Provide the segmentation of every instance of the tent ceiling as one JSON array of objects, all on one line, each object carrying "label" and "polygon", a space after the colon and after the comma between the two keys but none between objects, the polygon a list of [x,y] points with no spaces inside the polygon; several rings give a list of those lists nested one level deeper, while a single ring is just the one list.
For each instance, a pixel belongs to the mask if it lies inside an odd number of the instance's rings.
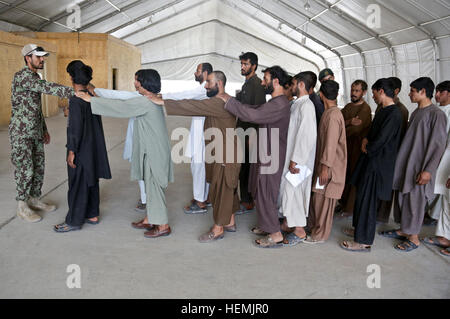
[{"label": "tent ceiling", "polygon": [[[341,45],[349,46],[355,51],[385,47],[390,44],[392,45],[421,40],[432,37],[448,35],[450,31],[450,3],[446,0],[399,0],[395,1],[381,0],[308,0],[311,8],[307,11],[303,8],[306,0],[237,0],[225,2],[231,2],[239,8],[245,8],[249,14],[255,16],[262,11],[272,12],[281,22],[283,20],[306,32],[312,40],[316,39],[332,48],[338,47],[337,51],[341,52]],[[65,10],[69,5],[77,3],[82,7],[82,25],[80,30],[86,32],[121,32],[122,28],[135,29],[143,28],[149,23],[137,18],[163,7],[167,11],[173,13],[200,1],[194,0],[165,1],[131,0],[90,0],[84,1],[62,0],[0,0],[0,20],[22,26],[34,31],[65,32],[70,31],[67,27],[63,27],[67,14]],[[364,25],[369,14],[365,11],[370,3],[375,3],[381,6],[381,27],[371,34]],[[384,39],[358,42],[381,34],[388,34]],[[419,24],[430,22],[438,19],[442,20],[421,26]],[[359,26],[349,22],[349,18],[357,22]],[[402,32],[390,33],[406,29]],[[396,12],[402,12],[400,17]],[[121,29],[114,30],[121,25]],[[133,22],[130,26],[125,24]]]}]

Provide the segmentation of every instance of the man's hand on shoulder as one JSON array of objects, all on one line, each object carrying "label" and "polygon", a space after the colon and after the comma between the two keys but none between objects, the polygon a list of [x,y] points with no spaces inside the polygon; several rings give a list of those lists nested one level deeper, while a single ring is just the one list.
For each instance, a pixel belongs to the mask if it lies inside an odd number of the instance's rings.
[{"label": "man's hand on shoulder", "polygon": [[225,103],[229,102],[227,101],[232,97],[226,93],[220,93],[215,96],[216,97],[222,99]]},{"label": "man's hand on shoulder", "polygon": [[161,94],[156,94],[149,92],[148,94],[144,95],[144,96],[155,104],[160,106],[164,106],[164,101]]},{"label": "man's hand on shoulder", "polygon": [[77,97],[81,98],[82,99],[87,102],[90,102],[91,101],[91,97],[88,93],[80,91],[79,91],[75,93]]},{"label": "man's hand on shoulder", "polygon": [[95,86],[93,84],[90,83],[87,85],[87,89],[92,95],[97,96],[97,94],[95,92]]}]

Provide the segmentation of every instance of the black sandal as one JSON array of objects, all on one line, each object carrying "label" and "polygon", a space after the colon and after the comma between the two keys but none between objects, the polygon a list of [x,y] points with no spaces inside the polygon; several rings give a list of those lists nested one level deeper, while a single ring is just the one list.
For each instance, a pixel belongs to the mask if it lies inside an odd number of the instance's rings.
[{"label": "black sandal", "polygon": [[54,226],[54,231],[57,232],[61,233],[68,232],[78,230],[82,229],[81,228],[81,226],[73,226],[69,225],[65,222]]}]

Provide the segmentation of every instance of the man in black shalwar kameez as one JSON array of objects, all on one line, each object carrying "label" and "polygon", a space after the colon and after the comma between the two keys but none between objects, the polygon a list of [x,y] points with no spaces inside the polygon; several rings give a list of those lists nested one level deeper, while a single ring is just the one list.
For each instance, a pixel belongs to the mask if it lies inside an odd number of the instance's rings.
[{"label": "man in black shalwar kameez", "polygon": [[379,200],[387,200],[391,199],[393,178],[396,158],[400,142],[402,127],[402,115],[400,109],[394,104],[394,85],[392,81],[384,78],[377,81],[372,87],[373,97],[377,104],[383,104],[382,108],[376,113],[367,137],[362,142],[362,153],[357,163],[350,182],[357,187],[357,191],[353,217],[354,232],[351,228],[343,231],[347,234],[354,236],[354,241],[345,241],[341,244],[342,248],[352,251],[369,251],[374,240],[376,229],[376,222]]},{"label": "man in black shalwar kameez", "polygon": [[[85,222],[92,224],[98,224],[99,208],[99,178],[110,179],[111,175],[107,154],[102,124],[101,116],[92,114],[90,103],[84,101],[80,98],[73,96],[69,101],[69,114],[67,132],[67,147],[68,179],[69,186],[68,199],[69,210],[64,223],[55,226],[54,230],[58,232],[66,232],[80,229]],[[92,78],[92,69],[88,66],[78,64],[67,69],[68,73],[71,75],[75,91],[83,91],[88,92],[86,86]]]}]

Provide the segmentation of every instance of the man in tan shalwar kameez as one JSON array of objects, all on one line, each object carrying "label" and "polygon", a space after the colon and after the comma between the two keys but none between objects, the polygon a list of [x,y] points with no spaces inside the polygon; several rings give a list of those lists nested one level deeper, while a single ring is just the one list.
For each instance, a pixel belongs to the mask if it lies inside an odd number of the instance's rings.
[{"label": "man in tan shalwar kameez", "polygon": [[[226,78],[223,72],[219,71],[215,71],[208,75],[205,87],[207,91],[207,95],[211,99],[201,100],[163,100],[155,95],[149,95],[148,98],[158,105],[164,106],[168,115],[193,116],[206,116],[204,129],[215,128],[219,130],[222,134],[222,141],[219,141],[220,145],[215,145],[215,147],[222,147],[222,158],[217,159],[218,149],[213,150],[214,154],[208,151],[208,145],[216,141],[213,139],[206,143],[206,180],[210,184],[209,199],[212,204],[214,213],[214,225],[209,231],[199,237],[199,241],[203,243],[215,241],[224,238],[224,231],[235,232],[236,228],[234,218],[234,214],[239,208],[239,200],[237,192],[241,158],[242,154],[238,154],[238,139],[234,136],[236,125],[236,117],[224,109],[224,102],[215,96],[219,93],[225,93]],[[234,150],[234,155],[227,154],[228,148]]]},{"label": "man in tan shalwar kameez", "polygon": [[[337,106],[337,99],[339,88],[339,84],[331,80],[323,82],[319,93],[325,107],[325,111],[322,116],[319,124],[317,144],[315,166],[313,178],[313,192],[308,220],[308,227],[311,233],[304,242],[309,244],[322,243],[327,240],[331,232],[334,211],[337,200],[341,197],[344,188],[347,158],[345,123],[341,112]],[[321,185],[318,188],[317,182]],[[324,188],[320,189],[322,185]]]}]

